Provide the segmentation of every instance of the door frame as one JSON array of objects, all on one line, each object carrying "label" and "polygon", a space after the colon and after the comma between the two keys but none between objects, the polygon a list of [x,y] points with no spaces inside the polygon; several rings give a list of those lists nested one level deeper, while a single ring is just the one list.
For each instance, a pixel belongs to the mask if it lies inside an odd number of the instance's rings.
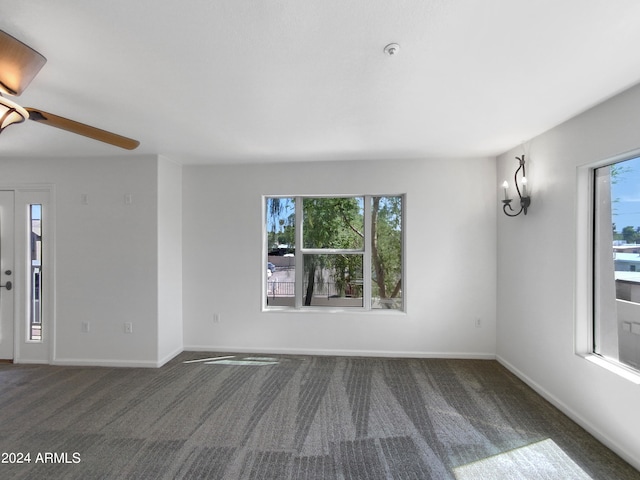
[{"label": "door frame", "polygon": [[13,283],[15,288],[15,217],[15,192],[11,190],[0,190],[2,198],[2,209],[0,221],[0,250],[1,255],[0,262],[0,283],[4,282],[5,289],[0,291],[0,307],[2,343],[2,351],[0,358],[3,362],[13,362],[15,358],[16,343],[17,337],[15,333],[16,324],[15,305],[16,290],[6,288],[8,283]]},{"label": "door frame", "polygon": [[[56,329],[55,306],[55,195],[54,186],[50,184],[6,185],[0,184],[0,190],[14,191],[14,279],[14,342],[13,363],[38,363],[53,364],[55,357],[55,333]],[[30,276],[27,272],[28,251],[30,244],[30,233],[28,225],[28,207],[32,204],[42,204],[41,228],[43,233],[42,254],[41,298],[42,308],[42,341],[30,341],[27,336],[29,319],[27,318],[29,297],[28,283]]]}]

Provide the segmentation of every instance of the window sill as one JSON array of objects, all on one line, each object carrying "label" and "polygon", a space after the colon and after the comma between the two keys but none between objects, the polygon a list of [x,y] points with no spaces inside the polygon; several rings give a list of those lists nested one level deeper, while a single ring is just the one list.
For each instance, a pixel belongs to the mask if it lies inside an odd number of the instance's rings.
[{"label": "window sill", "polygon": [[390,309],[372,309],[368,310],[363,308],[342,308],[320,307],[308,307],[298,308],[273,306],[271,307],[263,307],[262,312],[265,313],[276,313],[299,314],[343,314],[366,315],[366,314],[375,315],[407,316],[405,311]]},{"label": "window sill", "polygon": [[583,356],[586,360],[607,370],[637,385],[640,385],[640,372],[638,372],[617,362],[612,361],[598,355],[590,354]]}]

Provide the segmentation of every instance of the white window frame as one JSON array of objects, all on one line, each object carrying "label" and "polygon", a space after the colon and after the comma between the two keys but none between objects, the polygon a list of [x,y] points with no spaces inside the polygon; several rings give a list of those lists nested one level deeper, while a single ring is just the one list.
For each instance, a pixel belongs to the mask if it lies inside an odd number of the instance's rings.
[{"label": "white window frame", "polygon": [[[293,198],[295,202],[295,269],[294,306],[267,306],[267,277],[263,267],[262,311],[295,312],[330,312],[353,313],[360,312],[394,314],[405,314],[407,310],[406,287],[406,232],[405,228],[406,218],[406,194],[391,193],[393,194],[323,194],[287,195],[264,195],[262,199],[262,210],[263,214],[262,225],[263,236],[262,241],[262,249],[263,253],[261,265],[266,265],[268,254],[266,250],[266,206],[268,198]],[[372,308],[372,287],[371,232],[371,199],[375,197],[398,197],[402,198],[401,214],[402,244],[402,258],[401,263],[402,309],[388,309]],[[307,306],[303,305],[303,297],[299,293],[303,290],[304,274],[303,256],[306,254],[358,254],[363,256],[363,303],[362,307]],[[303,247],[303,200],[306,198],[363,198],[364,236],[362,249],[329,249],[307,248]]]},{"label": "white window frame", "polygon": [[597,354],[594,350],[595,310],[594,304],[595,298],[594,291],[596,286],[595,269],[595,171],[599,168],[632,159],[640,156],[640,149],[576,167],[576,241],[575,293],[574,346],[575,354],[600,367],[635,384],[640,385],[640,375],[639,371],[620,362]]}]

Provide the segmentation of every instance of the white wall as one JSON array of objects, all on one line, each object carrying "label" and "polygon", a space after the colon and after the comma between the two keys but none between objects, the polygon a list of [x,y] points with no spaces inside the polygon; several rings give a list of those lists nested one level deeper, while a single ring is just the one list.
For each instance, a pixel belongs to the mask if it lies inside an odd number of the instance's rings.
[{"label": "white wall", "polygon": [[[577,263],[576,250],[583,251],[590,232],[585,228],[577,231],[577,213],[583,210],[589,199],[577,188],[578,166],[596,162],[640,147],[640,88],[634,88],[536,138],[524,147],[528,157],[527,174],[532,192],[532,204],[526,217],[508,218],[500,214],[498,221],[498,305],[497,354],[499,359],[636,467],[640,469],[640,386],[633,383],[575,354],[575,335],[586,322],[583,285],[586,274],[583,263],[584,254]],[[520,148],[499,157],[496,186],[505,178],[511,178],[517,166],[514,156],[523,153]],[[580,274],[576,283],[576,271]]]},{"label": "white wall", "polygon": [[[65,364],[132,365],[157,366],[158,302],[157,264],[157,157],[139,158],[115,157],[91,159],[0,159],[3,186],[41,184],[53,185],[55,194],[55,241],[56,337],[54,362]],[[133,322],[133,334],[124,334],[123,322]],[[85,321],[90,322],[90,333],[83,333],[80,328]],[[132,204],[125,204],[125,194],[131,194]],[[87,195],[87,205],[81,204],[82,193]]]},{"label": "white wall", "polygon": [[[294,163],[295,164],[192,167],[183,168],[183,252],[184,349],[206,349],[226,351],[287,352],[415,356],[495,357],[496,201],[494,159],[477,158],[392,162]],[[261,312],[261,293],[264,270],[262,251],[262,195],[328,194],[367,194],[406,194],[406,314],[383,312],[359,313],[317,313]],[[475,318],[482,318],[483,328],[475,328]],[[220,323],[213,323],[213,313],[220,313]]]},{"label": "white wall", "polygon": [[182,351],[183,341],[182,308],[182,167],[161,156],[158,162],[158,206],[157,210],[158,224],[157,240],[158,244],[158,353],[159,364],[163,364]]}]

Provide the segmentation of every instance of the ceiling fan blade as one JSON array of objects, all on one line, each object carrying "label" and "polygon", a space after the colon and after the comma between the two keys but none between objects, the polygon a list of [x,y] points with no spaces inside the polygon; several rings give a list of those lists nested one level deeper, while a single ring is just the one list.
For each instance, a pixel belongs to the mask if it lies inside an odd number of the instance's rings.
[{"label": "ceiling fan blade", "polygon": [[45,57],[30,47],[5,32],[0,30],[0,91],[9,94],[17,96],[21,94],[44,65],[47,61]]},{"label": "ceiling fan blade", "polygon": [[84,124],[40,110],[32,108],[25,108],[29,113],[29,119],[37,122],[42,123],[61,129],[77,134],[81,135],[128,150],[132,150],[139,146],[139,141]]}]

